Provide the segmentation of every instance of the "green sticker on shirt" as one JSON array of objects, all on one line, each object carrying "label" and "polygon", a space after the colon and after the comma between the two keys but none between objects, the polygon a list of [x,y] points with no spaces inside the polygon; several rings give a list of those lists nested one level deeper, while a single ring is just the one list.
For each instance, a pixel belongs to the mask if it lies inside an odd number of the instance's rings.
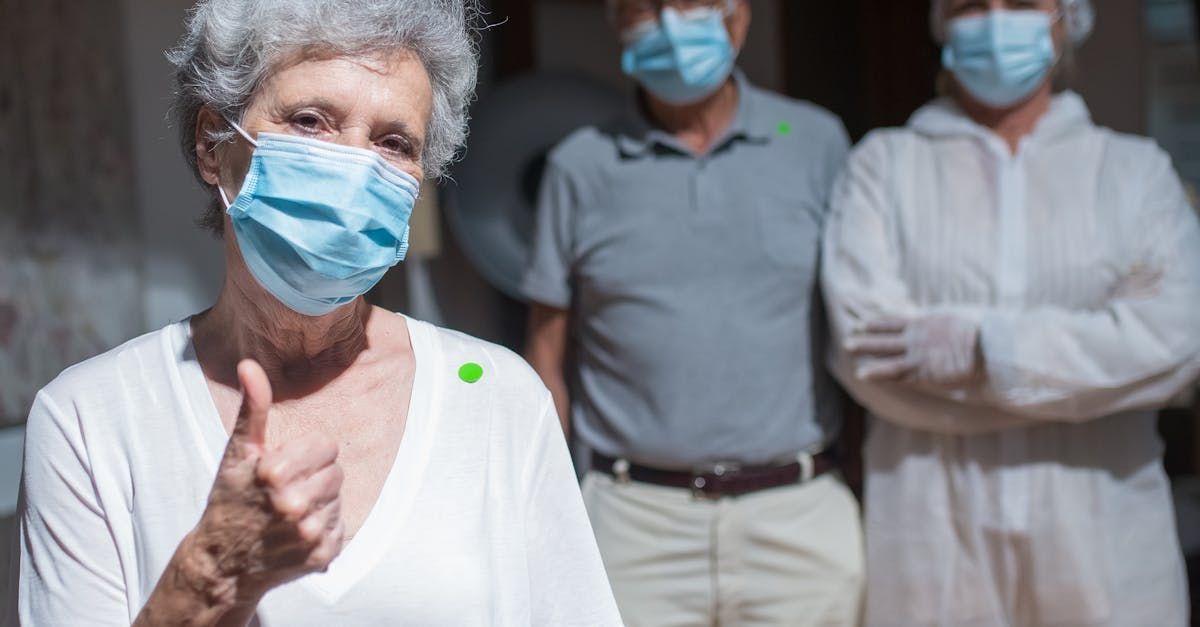
[{"label": "green sticker on shirt", "polygon": [[458,375],[461,380],[467,383],[472,384],[477,382],[483,377],[483,368],[478,364],[473,362],[469,362],[462,365],[458,371]]},{"label": "green sticker on shirt", "polygon": [[790,135],[792,131],[792,127],[789,122],[783,121],[785,122],[780,122],[777,126],[777,131],[781,136],[785,136]]}]

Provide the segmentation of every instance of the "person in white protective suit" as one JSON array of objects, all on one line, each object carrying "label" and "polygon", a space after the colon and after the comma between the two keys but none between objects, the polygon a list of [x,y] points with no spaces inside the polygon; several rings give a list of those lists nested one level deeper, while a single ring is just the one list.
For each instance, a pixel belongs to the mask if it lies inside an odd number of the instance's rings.
[{"label": "person in white protective suit", "polygon": [[868,570],[867,625],[1172,627],[1188,622],[1186,582],[1155,413],[1200,374],[1200,227],[1169,158],[1153,141],[1097,127],[1080,95],[1056,89],[1064,61],[1089,32],[1094,14],[1088,0],[935,0],[933,31],[944,47],[943,97],[918,110],[905,128],[873,131],[854,151],[834,193],[825,239],[822,282],[835,337],[831,359],[836,375],[874,418],[865,449]]}]

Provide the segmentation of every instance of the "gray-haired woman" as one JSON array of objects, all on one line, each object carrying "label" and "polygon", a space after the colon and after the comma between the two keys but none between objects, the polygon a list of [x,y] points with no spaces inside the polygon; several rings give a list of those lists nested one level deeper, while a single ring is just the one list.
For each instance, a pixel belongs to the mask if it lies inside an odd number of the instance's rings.
[{"label": "gray-haired woman", "polygon": [[502,349],[370,306],[360,297],[405,255],[409,218],[422,177],[439,175],[461,145],[476,72],[471,5],[460,0],[204,0],[193,9],[183,41],[170,55],[177,68],[177,115],[185,155],[214,200],[203,221],[225,240],[226,281],[214,307],[70,369],[40,392],[27,427],[17,598],[12,603],[26,624],[245,624],[254,618],[263,625],[607,625],[620,623],[581,502],[550,395],[518,357]]}]

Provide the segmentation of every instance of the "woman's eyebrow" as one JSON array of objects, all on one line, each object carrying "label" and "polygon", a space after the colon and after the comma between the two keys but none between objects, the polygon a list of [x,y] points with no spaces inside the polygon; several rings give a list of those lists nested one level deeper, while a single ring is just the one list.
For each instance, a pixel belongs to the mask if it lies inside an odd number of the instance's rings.
[{"label": "woman's eyebrow", "polygon": [[332,101],[320,96],[305,96],[285,101],[281,101],[278,108],[289,111],[305,107],[313,107],[335,113],[339,113],[342,109]]}]

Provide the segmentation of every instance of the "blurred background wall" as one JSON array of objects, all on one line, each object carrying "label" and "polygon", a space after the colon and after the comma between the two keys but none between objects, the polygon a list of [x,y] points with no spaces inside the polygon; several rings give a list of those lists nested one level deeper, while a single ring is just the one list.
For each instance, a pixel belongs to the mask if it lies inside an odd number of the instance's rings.
[{"label": "blurred background wall", "polygon": [[[174,133],[165,123],[172,79],[162,52],[177,40],[190,0],[0,0],[0,134],[0,268],[0,391],[7,380],[25,395],[18,407],[0,411],[0,534],[15,506],[21,432],[19,425],[34,391],[63,366],[83,356],[41,357],[38,368],[18,385],[11,371],[20,356],[5,353],[5,332],[17,328],[4,303],[25,302],[44,285],[28,278],[17,288],[13,259],[38,256],[18,247],[31,227],[15,220],[30,208],[16,205],[16,186],[29,184],[60,192],[59,207],[114,216],[82,242],[66,237],[51,244],[85,251],[84,259],[106,259],[100,270],[122,291],[92,290],[84,298],[45,305],[65,316],[68,309],[92,312],[75,326],[110,323],[86,350],[97,353],[127,336],[154,329],[207,307],[215,299],[223,271],[219,242],[192,225],[206,199],[180,157]],[[824,105],[841,116],[855,140],[874,127],[900,124],[933,94],[939,52],[928,36],[928,0],[751,0],[755,20],[740,65],[755,83]],[[1085,96],[1098,122],[1123,131],[1152,134],[1171,151],[1185,180],[1200,184],[1200,55],[1197,51],[1196,0],[1095,0],[1099,16],[1096,33],[1079,55],[1076,88]],[[381,304],[511,346],[520,345],[524,322],[524,306],[497,290],[466,252],[478,246],[455,213],[441,210],[479,180],[460,177],[440,190],[426,187],[427,197],[444,199],[423,206],[425,248],[391,274],[371,297]],[[491,95],[513,78],[550,70],[572,73],[621,98],[632,92],[618,65],[619,50],[600,0],[491,0],[489,21],[498,25],[484,33],[478,108],[482,115]],[[1163,421],[1175,474],[1194,472],[1199,446],[1193,412],[1180,409]],[[46,143],[27,133],[17,142],[11,136],[49,115],[71,122],[80,134]],[[105,72],[84,85],[95,91],[83,99],[65,87],[90,65],[79,61],[87,56]],[[110,145],[120,166],[108,175],[96,147]],[[31,170],[66,175],[18,181],[14,172]],[[79,222],[63,221],[57,228],[69,237]],[[3,582],[6,543],[0,541],[0,590]],[[475,205],[454,207],[461,214],[490,210]],[[87,183],[89,177],[104,177],[103,193]],[[60,90],[77,96],[45,100]],[[1200,517],[1191,520],[1191,530],[1200,534]],[[38,233],[56,232],[41,221]],[[99,46],[70,46],[72,39]],[[95,50],[110,50],[111,57],[97,56]],[[126,256],[105,257],[114,248]],[[526,176],[537,175],[534,159]],[[1181,490],[1197,490],[1181,479]],[[16,52],[35,49],[41,56]]]}]

